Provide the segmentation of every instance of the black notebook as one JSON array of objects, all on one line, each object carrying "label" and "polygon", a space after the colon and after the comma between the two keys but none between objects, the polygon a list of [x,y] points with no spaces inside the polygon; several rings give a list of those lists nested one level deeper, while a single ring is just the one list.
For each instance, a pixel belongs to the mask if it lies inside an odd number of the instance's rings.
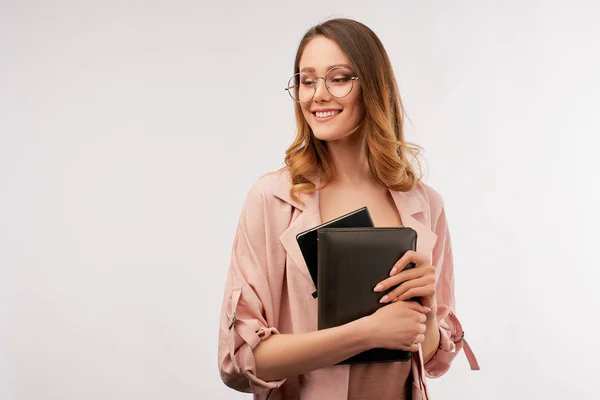
[{"label": "black notebook", "polygon": [[[363,207],[300,233],[296,237],[297,241],[307,265],[309,271],[316,288],[318,289],[318,254],[317,233],[318,229],[326,227],[373,227],[374,225],[367,207]],[[318,290],[311,295],[316,299]]]},{"label": "black notebook", "polygon": [[[371,228],[323,228],[318,230],[318,329],[325,329],[341,325],[371,314],[384,305],[378,302],[391,288],[383,292],[373,292],[374,287],[389,276],[390,271],[397,261],[409,250],[416,250],[417,234],[411,227],[389,228],[369,227]],[[411,359],[413,352],[387,349],[371,349],[344,360],[340,364],[406,361]],[[404,269],[415,267],[413,263],[409,263]]]}]

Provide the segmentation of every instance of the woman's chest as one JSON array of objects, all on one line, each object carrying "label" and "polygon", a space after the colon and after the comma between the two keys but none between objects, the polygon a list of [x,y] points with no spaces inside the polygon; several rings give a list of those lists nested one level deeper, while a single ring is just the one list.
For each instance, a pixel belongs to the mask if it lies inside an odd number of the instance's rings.
[{"label": "woman's chest", "polygon": [[376,227],[399,227],[403,226],[402,221],[395,204],[388,190],[348,189],[343,190],[324,190],[320,193],[319,202],[321,221],[325,222],[365,206],[367,207]]}]

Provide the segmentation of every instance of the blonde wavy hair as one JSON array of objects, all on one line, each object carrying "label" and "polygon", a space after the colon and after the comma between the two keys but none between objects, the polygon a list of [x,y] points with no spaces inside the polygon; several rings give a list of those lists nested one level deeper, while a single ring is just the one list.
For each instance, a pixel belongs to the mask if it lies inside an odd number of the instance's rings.
[{"label": "blonde wavy hair", "polygon": [[[410,191],[422,178],[421,165],[418,158],[422,149],[418,146],[404,141],[403,125],[405,113],[390,60],[380,40],[372,30],[363,24],[354,20],[338,18],[326,21],[311,28],[306,32],[299,45],[294,64],[294,73],[298,73],[300,60],[307,44],[317,36],[322,36],[334,41],[348,57],[353,69],[360,78],[365,113],[364,128],[368,130],[367,141],[367,158],[372,173],[377,182],[386,187],[398,191]],[[291,198],[303,204],[296,193],[311,193],[317,190],[312,180],[319,175],[321,188],[328,184],[335,175],[334,167],[325,143],[315,137],[302,112],[301,105],[296,102],[295,113],[297,128],[296,138],[286,151],[284,170],[288,170],[292,186],[290,192]],[[410,162],[411,158],[417,162],[419,174]]]}]

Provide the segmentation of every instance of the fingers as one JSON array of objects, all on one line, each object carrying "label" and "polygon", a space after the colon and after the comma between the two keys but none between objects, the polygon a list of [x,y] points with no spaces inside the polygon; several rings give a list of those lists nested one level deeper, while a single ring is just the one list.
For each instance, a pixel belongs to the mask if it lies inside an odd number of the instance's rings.
[{"label": "fingers", "polygon": [[381,308],[376,312],[386,312],[386,317],[383,323],[389,323],[391,329],[388,333],[393,332],[393,335],[388,338],[391,347],[414,352],[418,351],[419,347],[425,340],[427,327],[426,323],[427,319],[427,314],[431,313],[431,309],[415,301],[402,301]]},{"label": "fingers", "polygon": [[425,335],[423,334],[418,334],[415,339],[415,341],[407,350],[411,351],[412,352],[417,352],[419,348],[419,344],[423,343],[425,339]]},{"label": "fingers", "polygon": [[423,264],[429,264],[430,262],[429,257],[423,253],[412,251],[407,251],[396,263],[390,272],[390,276],[394,275],[398,272],[404,269],[408,263],[413,262],[417,267]]},{"label": "fingers", "polygon": [[394,289],[387,294],[388,298],[387,300],[394,299],[398,301],[406,300],[415,297],[432,297],[435,293],[435,276],[431,274],[427,274],[417,279],[405,282]]},{"label": "fingers", "polygon": [[419,344],[423,343],[425,340],[425,324],[420,324],[420,332],[415,338],[415,340],[411,346],[409,346],[406,350],[410,351],[415,352],[419,351]]},{"label": "fingers", "polygon": [[403,303],[403,307],[404,306],[419,313],[424,317],[426,318],[426,314],[427,314],[432,311],[431,310],[431,309],[422,305],[417,302],[413,301],[408,301]]},{"label": "fingers", "polygon": [[403,271],[380,282],[374,289],[375,292],[380,292],[386,290],[391,287],[395,286],[403,282],[415,279],[420,277],[427,272],[422,268],[412,268]]},{"label": "fingers", "polygon": [[431,297],[435,295],[435,277],[429,274],[416,279],[411,280],[403,283],[385,295],[380,300],[381,303],[385,303],[406,300],[416,297]]},{"label": "fingers", "polygon": [[387,290],[387,289],[407,281],[413,280],[421,277],[425,275],[431,275],[435,278],[435,267],[431,265],[421,264],[421,266],[405,270],[393,275],[386,279],[378,283],[373,290],[376,292],[381,292]]},{"label": "fingers", "polygon": [[396,298],[396,301],[401,301],[410,299],[415,297],[426,298],[432,298],[435,294],[435,290],[432,284],[426,286],[422,286],[415,288],[409,290],[404,293]]}]

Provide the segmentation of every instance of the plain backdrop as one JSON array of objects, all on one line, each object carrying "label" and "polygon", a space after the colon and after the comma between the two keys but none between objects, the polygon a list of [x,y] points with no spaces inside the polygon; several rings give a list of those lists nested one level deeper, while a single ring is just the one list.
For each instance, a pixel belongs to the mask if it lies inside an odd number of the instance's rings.
[{"label": "plain backdrop", "polygon": [[350,17],[365,23],[376,32],[389,52],[409,119],[405,126],[408,139],[424,147],[425,180],[444,196],[454,246],[457,312],[483,370],[472,373],[462,353],[445,376],[429,382],[434,399],[597,399],[598,317],[599,172],[600,7],[596,1],[293,1],[54,1],[0,0],[0,400],[212,399],[250,399],[224,386],[217,369],[217,333],[224,283],[237,221],[248,188],[262,175],[283,165],[284,152],[294,137],[293,103],[284,90],[300,38],[309,27],[331,17]]}]

